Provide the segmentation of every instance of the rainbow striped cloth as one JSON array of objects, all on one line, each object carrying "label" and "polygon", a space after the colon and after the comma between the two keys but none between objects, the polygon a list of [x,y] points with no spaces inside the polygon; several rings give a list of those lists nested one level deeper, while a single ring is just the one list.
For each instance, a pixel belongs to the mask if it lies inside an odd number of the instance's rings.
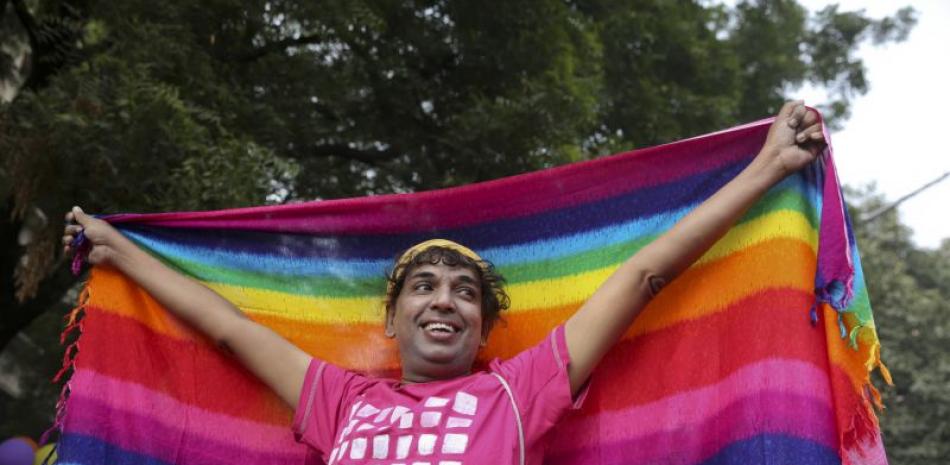
[{"label": "rainbow striped cloth", "polygon": [[[354,370],[390,376],[398,370],[397,350],[382,331],[384,275],[397,253],[422,240],[441,236],[468,245],[490,260],[508,278],[512,307],[480,358],[509,357],[536,343],[571,314],[619,264],[735,176],[761,148],[770,120],[683,141],[489,182],[438,191],[208,212],[114,215],[108,219],[142,247],[228,298],[255,320],[265,324],[315,356]],[[584,409],[565,418],[552,434],[546,461],[551,464],[848,464],[887,463],[873,406],[880,399],[869,381],[869,371],[880,366],[879,349],[861,271],[829,148],[818,162],[774,187],[719,243],[655,299],[596,370]],[[291,411],[251,375],[198,334],[170,316],[141,289],[113,269],[94,268],[71,326],[82,334],[70,351],[68,395],[57,419],[60,464],[214,465],[318,463],[305,447],[295,443],[290,429]]]}]

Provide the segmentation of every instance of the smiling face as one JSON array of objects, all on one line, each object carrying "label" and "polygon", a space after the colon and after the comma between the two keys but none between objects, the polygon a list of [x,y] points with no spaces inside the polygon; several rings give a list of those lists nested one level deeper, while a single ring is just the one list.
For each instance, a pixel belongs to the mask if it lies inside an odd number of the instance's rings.
[{"label": "smiling face", "polygon": [[428,263],[409,268],[401,289],[393,305],[387,310],[386,333],[397,340],[401,358],[403,380],[407,382],[424,382],[461,376],[469,374],[479,349],[487,336],[487,327],[483,324],[482,301],[482,287],[478,272],[467,267],[458,265],[449,265],[439,262],[434,264]]}]

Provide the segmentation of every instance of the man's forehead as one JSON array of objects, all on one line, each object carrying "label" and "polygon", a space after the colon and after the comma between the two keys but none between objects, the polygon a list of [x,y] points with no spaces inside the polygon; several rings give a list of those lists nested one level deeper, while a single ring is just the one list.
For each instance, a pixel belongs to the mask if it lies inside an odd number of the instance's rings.
[{"label": "man's forehead", "polygon": [[473,281],[478,281],[478,276],[475,271],[467,267],[459,265],[447,265],[441,262],[436,264],[422,264],[417,266],[412,269],[407,279],[430,277],[445,277],[462,279],[467,278]]}]

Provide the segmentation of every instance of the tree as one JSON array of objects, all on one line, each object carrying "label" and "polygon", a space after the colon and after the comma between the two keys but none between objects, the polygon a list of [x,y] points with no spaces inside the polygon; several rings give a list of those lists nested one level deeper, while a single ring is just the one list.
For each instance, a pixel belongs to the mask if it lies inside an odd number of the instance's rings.
[{"label": "tree", "polygon": [[515,2],[470,2],[455,0],[332,0],[324,2],[218,0],[200,5],[183,1],[0,0],[0,85],[13,100],[0,106],[0,227],[0,348],[45,309],[66,307],[61,298],[75,282],[57,254],[62,211],[77,203],[94,212],[202,209],[436,188],[490,179],[706,132],[775,113],[788,90],[809,81],[838,91],[831,116],[845,116],[851,96],[867,90],[862,65],[852,54],[861,40],[901,40],[915,22],[912,9],[878,20],[830,8],[811,16],[793,0],[741,1],[734,7],[684,0],[530,0]]}]

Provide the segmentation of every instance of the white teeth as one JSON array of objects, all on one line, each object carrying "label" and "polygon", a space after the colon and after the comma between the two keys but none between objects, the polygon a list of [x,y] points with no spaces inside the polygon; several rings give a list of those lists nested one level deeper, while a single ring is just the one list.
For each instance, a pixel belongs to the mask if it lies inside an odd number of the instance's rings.
[{"label": "white teeth", "polygon": [[455,329],[451,326],[447,324],[438,322],[430,322],[425,325],[423,329],[429,330],[449,332],[455,332]]}]

